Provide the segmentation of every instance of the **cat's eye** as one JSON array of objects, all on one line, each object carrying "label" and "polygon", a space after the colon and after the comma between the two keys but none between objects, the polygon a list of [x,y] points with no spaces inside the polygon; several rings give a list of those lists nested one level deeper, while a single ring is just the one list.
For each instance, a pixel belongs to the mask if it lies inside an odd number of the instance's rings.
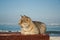
[{"label": "cat's eye", "polygon": [[26,19],[27,22],[29,19]]},{"label": "cat's eye", "polygon": [[21,24],[23,21],[24,20],[21,20]]}]

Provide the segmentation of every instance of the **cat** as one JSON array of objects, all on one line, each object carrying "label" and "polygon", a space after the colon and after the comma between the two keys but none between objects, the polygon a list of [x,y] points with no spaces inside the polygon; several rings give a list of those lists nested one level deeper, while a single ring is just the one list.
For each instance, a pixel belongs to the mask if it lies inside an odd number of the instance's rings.
[{"label": "cat", "polygon": [[31,21],[33,20],[29,17],[25,15],[20,17],[22,18],[19,20],[19,24],[21,27],[21,34],[25,35],[29,35],[40,34],[45,34],[46,30],[46,26],[43,22],[35,21]]}]

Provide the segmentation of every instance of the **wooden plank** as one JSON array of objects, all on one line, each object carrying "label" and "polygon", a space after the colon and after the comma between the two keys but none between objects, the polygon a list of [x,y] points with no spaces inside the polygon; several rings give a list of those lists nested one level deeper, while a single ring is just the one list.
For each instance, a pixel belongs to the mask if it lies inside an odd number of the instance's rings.
[{"label": "wooden plank", "polygon": [[9,33],[0,33],[0,40],[49,40],[49,35],[45,34],[47,35],[40,35],[42,34],[34,35],[22,35],[18,32],[13,32]]}]

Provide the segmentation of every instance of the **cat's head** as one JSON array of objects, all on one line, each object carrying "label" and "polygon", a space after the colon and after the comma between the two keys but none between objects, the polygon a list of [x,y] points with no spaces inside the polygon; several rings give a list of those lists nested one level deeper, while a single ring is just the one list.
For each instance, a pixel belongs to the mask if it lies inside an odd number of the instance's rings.
[{"label": "cat's head", "polygon": [[32,22],[30,17],[23,15],[25,16],[21,16],[21,18],[19,22],[19,25],[22,27],[28,27],[30,24]]}]

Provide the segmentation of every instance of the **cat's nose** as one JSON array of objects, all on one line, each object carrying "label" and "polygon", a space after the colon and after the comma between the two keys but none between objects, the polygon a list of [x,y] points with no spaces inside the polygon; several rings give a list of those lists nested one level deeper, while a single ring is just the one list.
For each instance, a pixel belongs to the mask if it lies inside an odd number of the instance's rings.
[{"label": "cat's nose", "polygon": [[26,25],[26,23],[23,24]]}]

